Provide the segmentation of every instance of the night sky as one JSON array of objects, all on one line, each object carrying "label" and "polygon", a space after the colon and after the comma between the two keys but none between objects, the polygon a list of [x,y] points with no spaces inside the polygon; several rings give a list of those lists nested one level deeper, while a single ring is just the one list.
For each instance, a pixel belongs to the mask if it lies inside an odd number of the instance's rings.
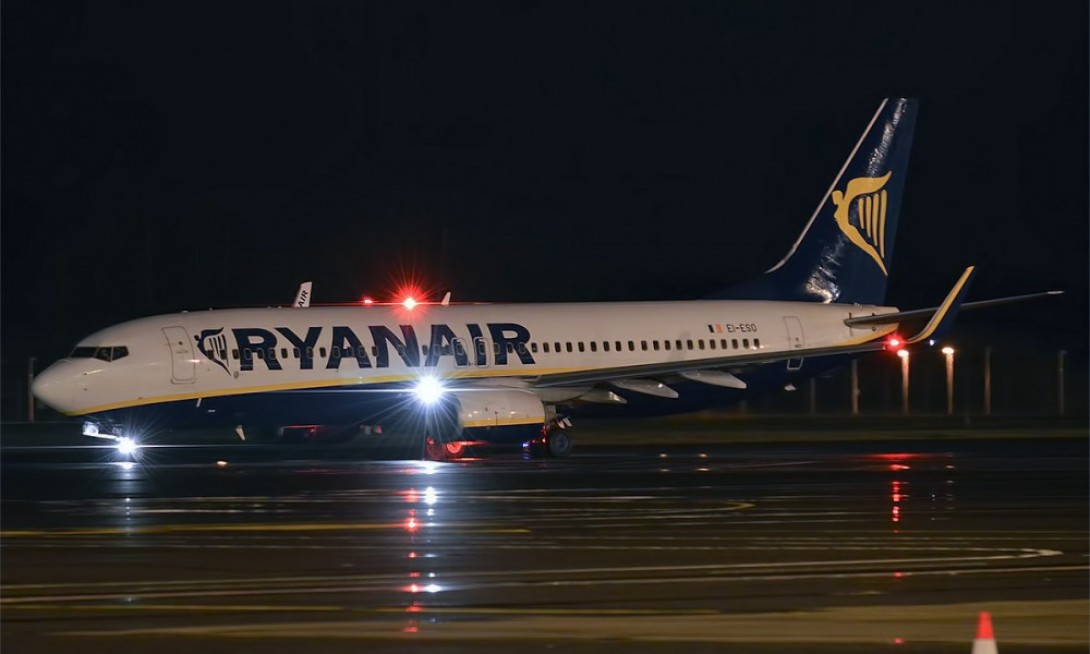
[{"label": "night sky", "polygon": [[5,388],[25,372],[26,355],[52,361],[92,331],[123,320],[184,309],[289,303],[300,281],[314,280],[316,303],[353,301],[366,292],[382,299],[408,278],[464,301],[594,301],[698,297],[764,271],[782,257],[800,231],[879,102],[887,95],[918,96],[921,108],[888,301],[906,309],[937,304],[966,264],[979,266],[970,300],[1060,287],[1066,299],[967,317],[965,334],[1029,341],[1033,328],[1051,330],[1039,348],[1067,348],[1085,360],[1087,335],[1088,217],[1087,7],[1085,2],[674,2],[645,3],[473,2],[123,3],[8,0],[2,14],[2,348]]}]

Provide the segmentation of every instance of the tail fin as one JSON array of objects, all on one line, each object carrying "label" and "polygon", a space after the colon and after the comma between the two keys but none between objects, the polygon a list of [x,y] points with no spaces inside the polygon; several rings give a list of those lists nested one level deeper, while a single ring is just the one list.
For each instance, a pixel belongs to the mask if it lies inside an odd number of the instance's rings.
[{"label": "tail fin", "polygon": [[884,300],[917,113],[916,100],[897,98],[883,101],[800,236],[786,256],[762,276],[718,293],[717,298],[879,304]]}]

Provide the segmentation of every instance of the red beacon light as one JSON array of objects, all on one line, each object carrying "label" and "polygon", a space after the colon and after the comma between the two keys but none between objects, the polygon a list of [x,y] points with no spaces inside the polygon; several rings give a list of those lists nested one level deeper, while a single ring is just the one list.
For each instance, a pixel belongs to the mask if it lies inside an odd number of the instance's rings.
[{"label": "red beacon light", "polygon": [[406,309],[411,310],[416,307],[418,303],[417,300],[410,295],[405,298],[402,302],[402,304]]},{"label": "red beacon light", "polygon": [[374,300],[372,297],[368,296],[364,296],[362,299],[362,303],[367,306],[373,305],[374,304]]},{"label": "red beacon light", "polygon": [[905,346],[905,342],[898,336],[894,335],[889,337],[886,342],[886,349],[891,351],[898,352],[904,350]]}]

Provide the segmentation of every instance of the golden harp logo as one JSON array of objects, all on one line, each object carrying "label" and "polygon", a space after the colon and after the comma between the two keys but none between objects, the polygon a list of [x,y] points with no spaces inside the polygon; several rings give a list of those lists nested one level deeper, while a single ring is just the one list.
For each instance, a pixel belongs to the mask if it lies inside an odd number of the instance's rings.
[{"label": "golden harp logo", "polygon": [[[884,263],[885,249],[885,227],[887,207],[887,192],[884,188],[892,172],[887,172],[883,177],[861,177],[850,180],[844,191],[834,190],[831,196],[832,202],[837,208],[834,213],[835,220],[842,232],[857,246],[873,258],[884,274],[888,277],[888,272]],[[855,224],[850,220],[853,216]]]}]

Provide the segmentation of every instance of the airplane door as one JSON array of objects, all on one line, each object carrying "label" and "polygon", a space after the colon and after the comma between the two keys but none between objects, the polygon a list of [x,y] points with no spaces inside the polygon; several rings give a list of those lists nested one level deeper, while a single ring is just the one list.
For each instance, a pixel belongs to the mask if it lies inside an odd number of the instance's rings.
[{"label": "airplane door", "polygon": [[479,367],[489,367],[488,341],[483,337],[477,337],[473,339],[475,364]]},{"label": "airplane door", "polygon": [[[805,341],[804,334],[801,322],[797,317],[792,316],[784,317],[787,332],[788,346],[788,350],[803,349],[805,346]],[[801,369],[803,362],[801,357],[796,359],[787,359],[787,371],[797,371]]]},{"label": "airplane door", "polygon": [[171,353],[172,373],[172,382],[176,384],[190,384],[195,381],[196,359],[188,333],[184,327],[167,327],[162,329]]}]

